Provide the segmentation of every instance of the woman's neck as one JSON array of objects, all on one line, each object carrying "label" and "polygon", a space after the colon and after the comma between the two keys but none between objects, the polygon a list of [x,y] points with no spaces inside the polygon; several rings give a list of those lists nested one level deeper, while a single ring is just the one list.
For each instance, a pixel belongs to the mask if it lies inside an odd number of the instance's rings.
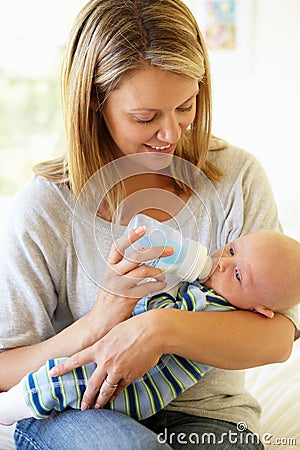
[{"label": "woman's neck", "polygon": [[165,221],[177,215],[179,211],[183,208],[189,197],[189,193],[182,193],[173,178],[165,175],[151,173],[129,177],[125,181],[126,197],[122,206],[121,222],[127,224],[130,219],[137,213],[143,213],[160,221]]},{"label": "woman's neck", "polygon": [[140,190],[147,189],[159,189],[171,191],[176,191],[176,184],[173,178],[169,176],[160,174],[152,173],[143,173],[145,174],[135,175],[127,178],[124,182],[125,187],[126,191],[126,195],[128,196]]}]

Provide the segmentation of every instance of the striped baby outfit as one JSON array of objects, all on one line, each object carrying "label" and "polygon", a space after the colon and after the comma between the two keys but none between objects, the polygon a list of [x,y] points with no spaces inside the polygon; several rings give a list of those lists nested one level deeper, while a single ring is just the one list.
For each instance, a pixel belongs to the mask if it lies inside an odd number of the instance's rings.
[{"label": "striped baby outfit", "polygon": [[[168,354],[162,356],[155,366],[131,384],[113,401],[107,403],[104,408],[118,411],[139,420],[152,416],[189,388],[198,382],[211,367],[173,354]],[[94,363],[87,364],[59,377],[50,377],[49,370],[66,358],[50,359],[37,372],[31,373],[23,378],[25,400],[36,418],[40,419],[48,417],[53,410],[62,411],[68,408],[80,409],[81,400],[89,379],[96,367]],[[155,308],[173,308],[190,311],[228,311],[236,309],[223,298],[219,296],[210,288],[205,287],[196,281],[192,283],[183,282],[177,291],[176,298],[169,293],[161,293],[151,297],[144,297],[137,304],[133,312],[133,316]]]}]

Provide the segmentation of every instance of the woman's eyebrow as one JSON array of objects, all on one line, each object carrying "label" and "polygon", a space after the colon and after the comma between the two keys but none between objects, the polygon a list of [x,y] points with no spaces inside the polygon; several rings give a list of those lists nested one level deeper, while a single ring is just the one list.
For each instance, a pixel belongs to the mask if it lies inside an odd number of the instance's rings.
[{"label": "woman's eyebrow", "polygon": [[191,100],[196,96],[199,94],[199,88],[198,88],[191,97],[190,97],[181,104],[183,104]]}]

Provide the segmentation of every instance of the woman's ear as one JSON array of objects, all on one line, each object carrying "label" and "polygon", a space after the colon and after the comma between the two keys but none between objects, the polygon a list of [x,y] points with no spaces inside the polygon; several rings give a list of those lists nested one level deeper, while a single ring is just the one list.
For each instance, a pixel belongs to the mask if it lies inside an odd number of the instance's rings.
[{"label": "woman's ear", "polygon": [[269,318],[273,318],[274,316],[274,312],[269,308],[265,306],[260,305],[255,307],[254,306],[254,310],[259,313],[264,315]]}]

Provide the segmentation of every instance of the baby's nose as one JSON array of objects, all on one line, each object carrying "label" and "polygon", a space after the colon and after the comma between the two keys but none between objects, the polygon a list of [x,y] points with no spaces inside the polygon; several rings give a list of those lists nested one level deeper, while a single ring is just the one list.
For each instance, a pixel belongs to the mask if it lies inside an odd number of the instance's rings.
[{"label": "baby's nose", "polygon": [[221,272],[222,272],[226,271],[229,266],[231,262],[230,258],[229,258],[226,256],[222,256],[218,258],[217,269]]}]

